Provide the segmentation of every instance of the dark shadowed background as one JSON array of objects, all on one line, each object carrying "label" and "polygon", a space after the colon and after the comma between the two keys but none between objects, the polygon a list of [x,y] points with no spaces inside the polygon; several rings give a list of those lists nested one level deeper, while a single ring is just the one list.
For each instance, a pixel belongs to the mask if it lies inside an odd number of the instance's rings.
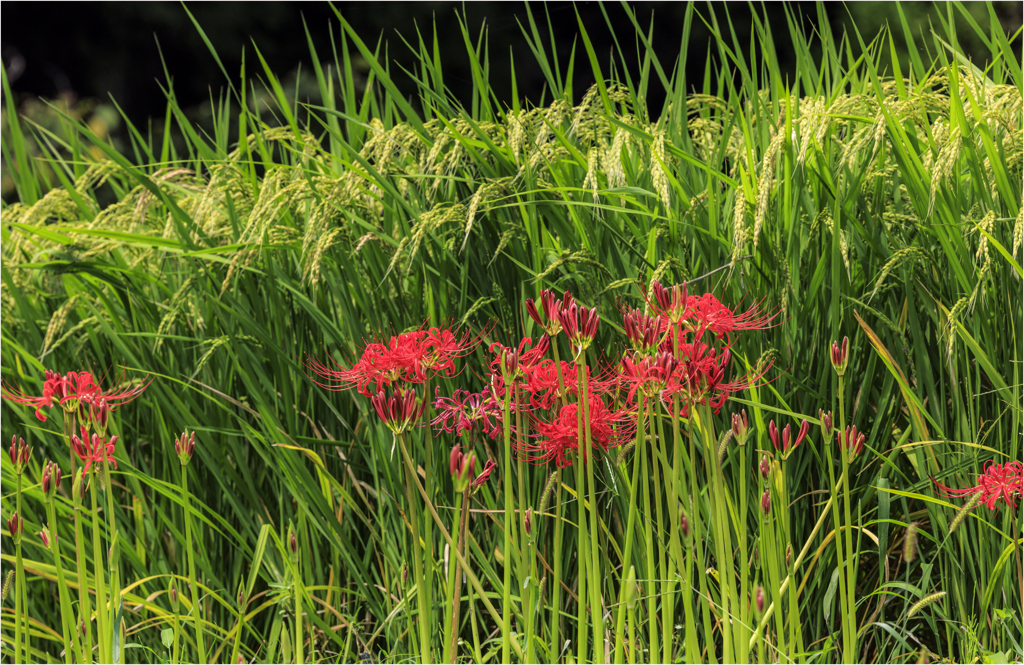
[{"label": "dark shadowed background", "polygon": [[[2,11],[2,62],[22,112],[39,115],[41,106],[34,98],[63,99],[107,128],[115,138],[125,130],[111,101],[115,101],[133,123],[145,128],[150,117],[158,126],[166,108],[164,91],[169,76],[179,103],[200,123],[208,112],[211,90],[216,94],[227,83],[182,4],[170,2],[69,3],[53,2],[6,2]],[[393,74],[412,65],[413,55],[403,38],[415,46],[417,28],[429,44],[435,19],[446,83],[456,97],[467,101],[472,85],[465,43],[458,25],[462,12],[470,34],[480,35],[482,27],[490,54],[490,80],[502,102],[509,103],[512,93],[510,58],[514,58],[519,97],[544,104],[544,78],[523,36],[521,25],[528,28],[526,6],[519,2],[433,2],[367,3],[339,2],[334,5],[368,45],[380,42],[393,61]],[[209,3],[187,5],[212,42],[234,83],[238,80],[245,50],[247,75],[260,75],[254,43],[291,92],[298,89],[300,98],[317,96],[303,24],[304,20],[321,60],[333,63],[332,32],[335,46],[339,43],[339,25],[331,5],[311,2]],[[566,64],[575,43],[574,95],[578,98],[594,81],[579,35],[579,22],[583,23],[605,68],[616,48],[608,24],[628,26],[628,19],[620,4],[554,2],[530,5],[546,43],[556,43],[561,61]],[[711,35],[706,25],[696,21],[688,44],[680,44],[685,3],[637,2],[631,4],[641,25],[652,27],[656,52],[667,69],[686,48],[688,86],[701,82]],[[907,59],[896,3],[857,2],[852,4],[826,3],[824,8],[837,36],[854,24],[868,42],[888,21],[901,59]],[[947,16],[962,23],[962,14],[943,3],[909,2],[902,5],[912,31],[925,34]],[[780,3],[765,3],[765,9],[780,40],[775,44],[783,70],[795,64]],[[750,45],[750,5],[731,2],[728,12],[740,44]],[[1005,30],[1012,36],[1021,28],[1021,2],[998,2],[993,4]],[[982,27],[989,24],[986,3],[969,3],[967,9]],[[818,11],[814,3],[789,3],[795,15],[811,17]],[[964,29],[962,46],[967,53],[981,52],[972,31]],[[705,5],[698,10],[704,16],[715,10],[727,30],[723,6]],[[627,59],[638,50],[629,39],[621,44]],[[651,110],[660,108],[660,101],[652,95]]]}]

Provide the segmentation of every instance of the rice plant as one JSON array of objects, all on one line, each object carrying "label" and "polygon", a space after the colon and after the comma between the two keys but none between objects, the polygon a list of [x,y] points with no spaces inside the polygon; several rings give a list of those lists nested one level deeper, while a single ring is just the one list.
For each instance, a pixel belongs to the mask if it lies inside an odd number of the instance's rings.
[{"label": "rice plant", "polygon": [[[9,137],[2,146],[18,197],[2,208],[3,435],[14,437],[3,465],[4,563],[3,649],[11,662],[431,662],[1004,662],[1021,659],[1021,383],[1022,93],[1020,33],[1006,34],[991,8],[984,26],[959,2],[941,6],[930,34],[913,34],[905,17],[879,34],[833,34],[822,7],[811,31],[784,5],[781,20],[757,14],[752,43],[740,43],[725,7],[687,8],[682,41],[700,21],[714,34],[701,81],[686,80],[685,61],[659,62],[645,27],[629,8],[611,57],[595,52],[585,30],[569,54],[547,40],[551,17],[531,7],[521,30],[548,82],[544,103],[502,105],[490,85],[486,34],[458,21],[475,84],[471,102],[455,103],[438,62],[438,27],[405,43],[419,56],[414,71],[395,72],[384,48],[366,43],[338,12],[331,55],[315,67],[321,100],[291,98],[259,53],[212,103],[212,127],[190,123],[168,80],[165,128],[159,141],[124,118],[131,148],[122,151],[59,108],[59,132],[17,116],[4,78]],[[796,45],[796,76],[783,79],[773,45],[782,38]],[[986,62],[971,62],[959,49],[958,32],[968,31],[990,50]],[[571,79],[577,57],[589,63],[596,85],[581,91]],[[367,86],[356,93],[353,59],[369,62]],[[910,63],[895,56],[894,34],[909,43]],[[398,74],[416,82],[416,99],[402,96]],[[634,49],[643,57],[639,74],[626,61]]]}]

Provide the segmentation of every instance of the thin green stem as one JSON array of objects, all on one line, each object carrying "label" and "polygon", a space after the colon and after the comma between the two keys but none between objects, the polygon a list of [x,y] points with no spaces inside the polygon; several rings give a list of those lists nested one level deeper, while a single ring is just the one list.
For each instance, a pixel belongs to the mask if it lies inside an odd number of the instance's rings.
[{"label": "thin green stem", "polygon": [[110,634],[107,628],[108,623],[107,590],[103,562],[98,503],[97,491],[98,479],[94,471],[89,488],[92,524],[93,566],[94,583],[96,592],[96,617],[99,654],[99,662],[112,662]]},{"label": "thin green stem", "polygon": [[511,650],[511,620],[513,612],[511,598],[511,575],[513,562],[512,539],[512,531],[514,527],[513,509],[511,461],[512,452],[511,447],[511,419],[510,406],[512,386],[507,384],[503,404],[503,433],[504,437],[503,458],[503,474],[502,481],[504,492],[504,531],[503,566],[504,570],[503,587],[502,622],[502,664],[510,664]]},{"label": "thin green stem", "polygon": [[[23,606],[24,583],[23,574],[23,561],[21,540],[19,536],[16,545],[15,592],[15,635],[13,657],[15,663],[27,662],[28,659],[22,656],[22,634],[23,612],[27,611],[27,606]],[[22,474],[18,472],[16,483],[16,511],[19,518],[23,518],[21,497],[22,489]],[[25,625],[26,633],[28,628],[26,620]]]},{"label": "thin green stem", "polygon": [[[827,463],[829,473],[831,496],[830,500],[834,530],[834,539],[836,554],[842,623],[843,641],[843,662],[852,662],[849,657],[850,649],[848,630],[848,623],[846,618],[847,608],[847,591],[846,578],[844,570],[844,563],[838,495],[839,488],[835,480],[830,442],[826,442],[825,446]],[[847,475],[844,469],[843,478]]]},{"label": "thin green stem", "polygon": [[[102,471],[104,478],[104,485],[107,503],[108,519],[108,531],[111,544],[108,564],[111,578],[110,582],[111,586],[108,630],[111,642],[110,653],[113,660],[113,635],[115,631],[119,632],[121,628],[117,619],[117,613],[120,605],[121,597],[120,581],[118,572],[119,568],[119,548],[116,546],[119,538],[116,526],[116,520],[114,508],[115,504],[113,493],[113,488],[108,461],[104,460],[101,464]],[[206,662],[204,658],[201,662]]]},{"label": "thin green stem", "polygon": [[[419,504],[413,491],[414,483],[418,483],[412,461],[404,465],[406,478],[405,486],[406,498],[410,510],[409,520],[412,531],[413,545],[413,560],[417,591],[418,623],[420,643],[420,661],[425,663],[433,662],[430,651],[430,637],[429,633],[430,623],[427,613],[422,553],[423,547],[419,532],[420,524]],[[405,450],[405,434],[398,434],[399,445]]]},{"label": "thin green stem", "polygon": [[[641,460],[641,474],[644,504],[644,524],[645,528],[647,571],[646,577],[648,618],[649,647],[649,657],[653,663],[658,660],[660,652],[657,619],[656,571],[654,550],[653,517],[650,498],[650,484],[647,457],[648,453],[646,441],[641,441],[639,445]],[[653,404],[648,400],[648,416],[652,425],[654,421]]]},{"label": "thin green stem", "polygon": [[59,599],[61,611],[61,625],[66,665],[72,664],[72,650],[69,627],[72,631],[75,623],[68,592],[63,566],[61,559],[54,499],[47,501],[46,506],[50,531],[50,542],[49,546],[53,559],[57,577]]},{"label": "thin green stem", "polygon": [[[447,624],[445,631],[444,644],[444,653],[446,658],[450,658],[450,662],[454,662],[456,651],[454,643],[458,628],[459,598],[456,591],[456,579],[461,580],[459,573],[459,567],[453,552],[448,560],[447,590],[449,595],[448,604],[450,608],[450,620]],[[461,542],[462,511],[465,503],[466,491],[462,491],[456,503],[454,521],[453,537],[457,547]]]},{"label": "thin green stem", "polygon": [[[183,501],[183,506],[185,514],[186,549],[190,594],[192,605],[192,619],[195,631],[199,662],[208,663],[205,641],[198,586],[195,573],[195,557],[191,521],[191,510],[190,493],[188,489],[188,465],[182,465],[181,482]],[[112,600],[117,596],[112,594]]]},{"label": "thin green stem", "polygon": [[[639,447],[643,445],[644,435],[644,405],[638,401],[637,413],[636,437],[634,447],[633,464],[632,473],[630,477],[630,494],[627,513],[627,524],[622,562],[622,570],[624,576],[631,563],[636,517],[637,512],[636,507],[638,481],[640,476],[640,460]],[[616,623],[616,646],[613,658],[614,663],[622,663],[624,645],[621,638],[626,614],[625,594],[626,590],[626,577],[620,583],[619,604]],[[632,634],[635,617],[630,616],[630,630]]]},{"label": "thin green stem", "polygon": [[[179,618],[177,612],[172,613],[172,631],[173,635],[172,652],[172,664],[176,664],[180,662],[180,648],[179,644],[180,640],[179,629]],[[236,658],[231,662],[237,662],[237,658]]]},{"label": "thin green stem", "polygon": [[[661,456],[657,451],[665,444],[663,421],[660,414],[661,408],[660,403],[655,409],[657,438],[652,447],[652,472],[653,484],[656,489],[655,496],[657,522],[659,576],[663,587],[661,595],[662,605],[662,662],[672,663],[672,632],[674,627],[673,580],[673,573],[669,567],[673,564],[666,555],[664,541],[661,535],[665,523],[662,497],[660,468]],[[669,487],[668,493],[671,502],[673,492]],[[656,429],[652,423],[652,432]]]},{"label": "thin green stem", "polygon": [[[555,517],[552,570],[552,590],[551,615],[548,641],[551,646],[551,650],[556,653],[561,644],[561,591],[562,563],[562,542],[564,527],[564,506],[561,500],[562,492],[562,477],[561,469],[556,469],[552,500],[555,510]],[[558,336],[550,338],[551,348],[555,365],[559,391],[559,402],[563,407],[566,403],[565,390],[558,345]]]},{"label": "thin green stem", "polygon": [[[694,663],[700,661],[700,652],[697,635],[696,618],[693,606],[692,573],[694,558],[694,547],[690,543],[686,549],[685,563],[680,540],[680,521],[678,515],[672,513],[671,517],[675,531],[673,545],[674,555],[677,559],[677,565],[683,572],[682,592],[686,614],[685,623],[686,656],[687,662]],[[679,404],[673,395],[672,416],[674,460],[673,481],[676,505],[688,506],[690,489],[686,485],[686,476],[683,472],[682,465],[683,452],[680,429]],[[692,520],[692,516],[688,516],[688,521]],[[690,467],[693,463],[691,458]]]},{"label": "thin green stem", "polygon": [[[692,414],[687,423],[687,434],[689,442],[689,457],[690,487],[694,494],[691,498],[691,515],[695,546],[691,548],[691,556],[697,569],[697,575],[699,582],[700,603],[702,610],[702,619],[708,662],[714,665],[717,661],[710,607],[711,603],[707,580],[707,575],[703,572],[706,568],[706,562],[704,550],[705,544],[703,519],[699,507],[699,500],[696,470],[696,453],[692,425],[695,414]],[[700,559],[696,560],[697,552],[700,552]]]},{"label": "thin green stem", "polygon": [[[858,631],[855,606],[856,598],[856,555],[853,545],[853,523],[851,517],[851,503],[849,483],[843,486],[844,499],[843,497],[845,524],[845,553],[847,558],[845,562],[847,579],[847,604],[846,617],[850,634],[850,650],[847,662],[851,662],[857,658],[858,648]],[[845,432],[845,410],[844,377],[840,376],[838,382],[839,407],[841,432]],[[843,476],[849,478],[849,466],[854,449],[850,447],[845,450],[840,450],[843,463]]]},{"label": "thin green stem", "polygon": [[585,450],[585,459],[590,507],[590,545],[591,565],[589,570],[591,605],[591,614],[593,626],[594,656],[594,663],[604,663],[606,659],[606,649],[604,635],[604,615],[601,598],[602,594],[597,500],[590,414],[588,370],[582,353],[579,360],[582,386],[581,397],[584,412]]},{"label": "thin green stem", "polygon": [[301,590],[300,562],[296,559],[294,562],[294,578],[293,583],[294,609],[294,619],[295,623],[294,628],[295,651],[296,665],[304,665],[304,649]]},{"label": "thin green stem", "polygon": [[74,524],[76,559],[78,582],[79,611],[85,622],[85,629],[79,637],[81,662],[87,662],[92,659],[87,656],[92,653],[91,606],[87,576],[86,551],[82,526],[82,496],[80,491],[73,491]]}]

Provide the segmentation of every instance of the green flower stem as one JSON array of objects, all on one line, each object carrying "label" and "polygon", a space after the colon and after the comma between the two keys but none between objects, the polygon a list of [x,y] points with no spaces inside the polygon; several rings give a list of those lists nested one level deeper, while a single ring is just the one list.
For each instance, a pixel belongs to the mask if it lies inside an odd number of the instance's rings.
[{"label": "green flower stem", "polygon": [[[427,513],[421,513],[424,547],[422,552],[424,573],[428,578],[424,587],[426,593],[425,600],[425,606],[429,614],[423,616],[429,625],[433,625],[434,568],[437,564],[434,549],[432,521]],[[430,416],[429,410],[431,403],[431,382],[428,377],[424,385],[423,400],[425,404],[423,415],[427,424],[425,428],[424,466],[425,476],[425,485],[429,499],[433,503],[436,491],[433,458],[433,428],[429,426]]]},{"label": "green flower stem", "polygon": [[738,526],[739,548],[739,555],[741,566],[741,575],[739,595],[741,605],[740,612],[741,620],[738,627],[739,633],[737,640],[737,648],[741,650],[743,662],[749,662],[749,649],[744,648],[750,638],[750,608],[753,598],[749,582],[750,567],[748,563],[749,559],[748,538],[748,474],[746,445],[739,446],[740,461],[739,466],[739,522]]},{"label": "green flower stem", "polygon": [[[552,593],[550,626],[548,642],[553,653],[557,653],[561,644],[561,614],[562,542],[564,526],[564,507],[561,500],[562,494],[562,471],[556,467],[555,472],[556,476],[551,498],[555,511],[552,571],[553,584],[550,585]],[[559,391],[559,402],[563,407],[567,403],[558,345],[558,336],[550,338],[551,348],[556,369]]]},{"label": "green flower stem", "polygon": [[[246,618],[245,612],[248,601],[248,594],[246,592],[244,600],[246,601],[238,606],[237,622],[237,626],[233,642],[230,663],[237,663],[240,649],[240,645],[242,634],[245,628]],[[240,592],[244,588],[240,586]]]},{"label": "green flower stem", "polygon": [[[406,498],[409,508],[409,521],[412,531],[414,553],[413,555],[414,573],[417,589],[417,597],[419,637],[419,653],[420,661],[424,663],[432,662],[430,650],[430,622],[427,614],[424,571],[422,554],[423,546],[419,533],[420,525],[419,504],[415,497],[414,489],[414,483],[418,483],[414,467],[410,461],[404,465],[406,478],[405,486]],[[396,434],[401,449],[405,450],[405,434]]]},{"label": "green flower stem", "polygon": [[[850,633],[850,649],[848,663],[857,658],[858,648],[858,631],[855,606],[856,596],[856,555],[853,545],[853,523],[851,517],[851,502],[848,482],[843,488],[843,498],[845,518],[845,553],[847,557],[846,566],[847,584],[847,601],[848,605],[846,615]],[[845,432],[845,410],[844,377],[840,376],[838,380],[838,386],[840,421],[841,432]],[[840,451],[843,463],[843,476],[849,478],[849,465],[853,450]]]},{"label": "green flower stem", "polygon": [[588,372],[584,357],[582,353],[579,359],[582,385],[581,396],[584,412],[584,422],[587,478],[590,507],[590,545],[591,565],[589,570],[591,603],[591,618],[593,625],[594,663],[604,663],[606,659],[606,649],[604,635],[604,613],[602,605],[602,595],[598,517],[598,511],[594,470],[594,461],[590,415]]},{"label": "green flower stem", "polygon": [[[679,530],[680,522],[677,512],[669,515],[673,523],[673,540],[672,545],[677,567],[683,571],[682,593],[684,600],[686,616],[685,620],[686,662],[695,663],[701,660],[697,635],[696,618],[693,606],[692,577],[694,557],[692,544],[688,545],[684,564]],[[678,507],[681,503],[686,506],[690,491],[686,484],[686,476],[683,472],[682,465],[683,452],[680,429],[679,405],[673,396],[672,420],[674,457],[673,484],[675,499],[673,505]],[[688,521],[693,517],[688,515]],[[692,468],[692,459],[689,464]]]},{"label": "green flower stem", "polygon": [[[653,515],[651,510],[650,491],[650,482],[648,468],[648,447],[646,441],[641,441],[639,446],[640,456],[642,488],[644,504],[644,520],[646,544],[646,569],[649,642],[649,657],[653,663],[658,661],[660,652],[657,619],[656,569],[654,552]],[[653,404],[648,400],[647,408],[650,422],[653,427],[654,417],[654,411]]]},{"label": "green flower stem", "polygon": [[91,618],[92,611],[87,577],[86,552],[82,526],[82,493],[73,491],[74,523],[76,559],[78,578],[78,589],[79,611],[86,624],[83,634],[79,636],[79,652],[81,657],[80,662],[91,662],[92,645]]},{"label": "green flower stem", "polygon": [[49,526],[51,531],[49,548],[52,554],[57,577],[59,601],[61,608],[61,625],[66,665],[73,663],[69,627],[73,630],[75,623],[68,592],[63,566],[60,555],[60,549],[54,500],[48,500],[46,506]]},{"label": "green flower stem", "polygon": [[[172,631],[173,635],[172,652],[172,664],[175,665],[180,662],[180,649],[179,645],[180,637],[179,633],[180,629],[179,624],[179,620],[177,612],[172,612]],[[237,662],[237,659],[236,659],[231,662]]]},{"label": "green flower stem", "polygon": [[[577,504],[577,621],[577,663],[585,663],[587,647],[587,603],[588,583],[587,572],[589,556],[588,552],[587,519],[584,496],[585,486],[585,477],[582,456],[578,455],[574,466],[575,476],[575,485]],[[578,409],[578,424],[582,415],[582,411]],[[579,442],[577,447],[581,447],[583,442]]]},{"label": "green flower stem", "polygon": [[[456,568],[453,597],[454,601],[452,625],[452,631],[451,664],[455,663],[457,658],[459,635],[459,624],[461,597],[461,589],[463,574],[461,570],[461,565],[454,556],[450,558],[450,568],[453,564]],[[463,492],[461,515],[459,515],[459,531],[457,538],[456,550],[465,556],[465,544],[467,536],[469,512],[469,500],[470,492]]]},{"label": "green flower stem", "polygon": [[511,422],[510,403],[512,386],[506,385],[503,407],[503,433],[504,437],[503,458],[503,472],[502,483],[504,491],[504,510],[503,521],[504,530],[503,567],[504,571],[503,586],[502,623],[502,664],[510,664],[512,603],[511,600],[511,574],[513,562],[512,542],[513,518],[512,476],[511,471],[511,435],[510,428]]},{"label": "green flower stem", "polygon": [[297,665],[304,665],[304,646],[301,596],[301,579],[299,567],[301,565],[297,559],[294,564],[294,568],[293,572],[294,576],[293,584],[294,608],[295,624],[294,628],[295,650],[295,661]]},{"label": "green flower stem", "polygon": [[[773,604],[782,607],[782,597],[783,592],[779,590],[780,586],[780,579],[778,562],[779,554],[775,525],[777,521],[773,521],[770,515],[766,517],[761,511],[760,515],[761,547],[761,562],[767,573],[769,589]],[[781,609],[775,613],[776,633],[775,651],[783,657],[786,653],[785,625]],[[768,482],[768,489],[778,512],[778,494],[771,491],[772,483],[770,474]],[[777,473],[777,467],[772,472]]]},{"label": "green flower stem", "polygon": [[[690,549],[690,558],[694,560],[692,565],[696,565],[702,612],[702,619],[708,662],[714,665],[718,662],[714,647],[714,639],[713,624],[711,618],[709,590],[707,584],[707,575],[702,573],[706,568],[706,561],[704,551],[705,545],[703,521],[700,511],[700,501],[699,494],[691,495],[690,506],[690,516],[692,521],[693,539],[694,544]],[[692,428],[695,414],[691,414],[687,424],[687,436],[689,443],[689,464],[690,486],[694,493],[698,493],[698,488],[696,472],[696,455],[694,439]],[[699,551],[701,553],[699,561],[695,559]],[[690,662],[700,662],[698,658]]]},{"label": "green flower stem", "polygon": [[[449,593],[448,604],[451,618],[446,627],[444,641],[444,656],[454,663],[457,650],[453,644],[457,639],[459,608],[459,595],[456,587],[461,578],[458,565],[455,556],[451,554],[448,560],[447,588]],[[453,537],[457,546],[461,545],[462,519],[462,511],[465,507],[467,491],[462,491],[456,504],[454,520]]]},{"label": "green flower stem", "polygon": [[[802,633],[802,624],[799,612],[798,591],[795,585],[790,585],[789,589],[790,645],[790,659],[794,661],[804,652]],[[781,474],[782,488],[780,494],[783,500],[780,505],[781,515],[784,521],[785,546],[782,551],[782,556],[786,558],[786,552],[790,550],[793,541],[792,522],[790,511],[788,477],[786,471],[786,461],[784,458],[781,463]],[[793,576],[795,572],[791,555],[787,567],[787,576]]]},{"label": "green flower stem", "polygon": [[[192,619],[194,624],[199,662],[204,663],[208,662],[205,644],[205,638],[201,613],[201,606],[199,600],[199,592],[195,572],[195,555],[193,546],[192,525],[190,501],[190,494],[188,488],[188,465],[181,465],[181,482],[184,511],[185,515],[186,549],[189,584],[192,606]],[[115,597],[120,594],[112,594],[112,606]],[[111,519],[113,519],[113,513],[111,509]],[[108,483],[108,493],[111,488]]]},{"label": "green flower stem", "polygon": [[[23,613],[27,611],[27,603],[23,607],[24,584],[22,547],[20,537],[16,545],[15,592],[15,635],[13,657],[13,662],[17,663],[29,661],[22,654],[22,623],[25,622],[25,633],[28,629],[27,620],[23,619]],[[22,490],[22,474],[18,473],[16,484],[16,506],[17,514],[22,517],[21,494]],[[26,645],[25,654],[28,650]]]},{"label": "green flower stem", "polygon": [[[793,570],[797,570],[810,549],[811,545],[830,513],[835,504],[834,497],[844,483],[846,476],[841,476],[832,492],[832,497],[829,498],[811,532],[805,542],[793,565]],[[748,648],[753,649],[767,623],[773,615],[775,610],[775,604],[771,603],[765,611],[754,634],[750,639]],[[795,577],[788,576],[783,581],[779,588],[779,595],[785,592]]]},{"label": "green flower stem", "polygon": [[[522,456],[517,454],[517,479],[519,502],[519,512],[515,520],[518,540],[519,559],[518,564],[518,586],[524,618],[526,624],[525,631],[527,643],[527,664],[536,662],[535,651],[533,643],[534,623],[533,591],[537,581],[532,573],[529,561],[532,556],[532,538],[526,534],[523,522],[527,509],[527,493],[525,485],[526,473]],[[515,392],[516,449],[520,450],[522,430],[520,395],[518,388]]]},{"label": "green flower stem", "polygon": [[[472,570],[462,553],[458,549],[453,547],[454,542],[436,511],[432,503],[427,500],[427,496],[423,486],[415,475],[410,473],[413,484],[423,498],[427,509],[432,517],[443,538],[449,547],[450,551],[454,551],[468,579],[480,598],[486,609],[496,623],[501,620],[501,616],[485,594],[479,579]],[[405,445],[404,438],[399,437],[399,446],[408,472],[412,470],[412,460]],[[511,644],[512,649],[520,659],[523,654],[522,649],[517,640],[512,639]]]},{"label": "green flower stem", "polygon": [[[658,538],[658,560],[662,590],[661,596],[662,602],[662,662],[673,663],[672,652],[673,643],[672,634],[674,627],[673,579],[675,573],[671,568],[675,563],[667,558],[663,538]],[[657,452],[662,449],[665,440],[663,422],[660,403],[655,408],[655,420],[657,424],[657,439],[652,447],[652,474],[655,491],[657,526],[656,533],[661,534],[665,524],[661,486],[661,474],[659,470],[663,457]],[[675,505],[672,501],[672,483],[668,483],[668,490],[670,505]],[[652,432],[655,427],[652,422]]]},{"label": "green flower stem", "polygon": [[475,663],[481,663],[483,659],[480,644],[479,632],[477,623],[475,599],[474,598],[474,591],[471,586],[467,591],[469,602],[469,611],[471,626],[471,630],[473,638],[473,654]]},{"label": "green flower stem", "polygon": [[[629,485],[630,493],[627,515],[627,523],[622,564],[623,576],[631,564],[636,517],[636,504],[637,486],[640,473],[640,461],[639,448],[643,445],[644,437],[644,408],[643,404],[638,404],[637,413],[636,438],[634,446],[633,467]],[[622,638],[626,611],[625,597],[626,589],[626,579],[624,575],[620,583],[616,627],[616,645],[612,663],[622,663],[624,646]],[[630,631],[632,635],[636,617],[630,616]]]},{"label": "green flower stem", "polygon": [[99,662],[112,662],[110,633],[107,629],[108,619],[105,572],[102,563],[104,559],[102,551],[97,492],[98,479],[94,471],[89,488],[92,524],[93,572],[96,595],[96,617],[99,652]]},{"label": "green flower stem", "polygon": [[[840,598],[840,612],[842,616],[843,648],[843,662],[853,662],[850,655],[851,651],[849,636],[849,625],[846,616],[848,610],[846,577],[844,569],[843,542],[841,531],[842,527],[840,516],[838,495],[839,487],[835,480],[832,455],[831,442],[826,442],[824,446],[826,453],[827,464],[829,473],[831,496],[830,503],[834,528],[834,540],[836,552],[837,567],[839,571],[839,577],[838,582]],[[844,468],[843,479],[847,476]],[[843,455],[842,448],[839,455]]]},{"label": "green flower stem", "polygon": [[[110,582],[111,586],[108,630],[110,634],[111,645],[110,650],[113,657],[113,631],[121,631],[117,619],[117,612],[120,604],[121,596],[119,573],[119,551],[116,545],[119,538],[117,532],[114,505],[113,488],[108,461],[104,460],[101,465],[107,502],[108,520],[108,531],[111,544],[111,555],[108,562],[111,578]],[[191,541],[189,537],[188,542],[188,549],[191,550]],[[189,523],[186,512],[186,527]],[[186,494],[186,510],[187,508],[187,492]],[[201,662],[206,662],[204,657]],[[190,536],[190,531],[186,534]]]}]

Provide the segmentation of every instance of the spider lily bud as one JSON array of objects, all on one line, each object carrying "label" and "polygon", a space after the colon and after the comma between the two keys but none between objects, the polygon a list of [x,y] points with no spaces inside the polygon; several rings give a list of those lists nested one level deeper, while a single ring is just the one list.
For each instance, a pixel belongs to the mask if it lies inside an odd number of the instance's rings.
[{"label": "spider lily bud", "polygon": [[412,428],[421,415],[425,405],[425,400],[418,403],[413,389],[408,389],[402,394],[393,394],[388,398],[382,390],[375,396],[371,398],[371,402],[380,417],[388,428],[396,435],[402,434]]},{"label": "spider lily bud", "polygon": [[589,309],[574,303],[567,309],[563,308],[559,312],[559,319],[563,329],[566,333],[572,346],[576,349],[578,353],[587,349],[596,335],[599,320],[599,316],[596,308]]},{"label": "spider lily bud", "polygon": [[238,606],[244,608],[246,604],[246,595],[244,583],[240,582],[239,587],[236,598]]},{"label": "spider lily bud", "polygon": [[687,516],[683,513],[681,517],[680,522],[680,528],[684,538],[689,538],[690,534],[690,529]]},{"label": "spider lily bud", "polygon": [[851,461],[862,451],[865,441],[865,435],[862,433],[858,433],[856,426],[851,425],[846,428],[845,437],[843,432],[839,432],[838,436],[840,448],[846,451],[848,457]]},{"label": "spider lily bud", "polygon": [[90,405],[90,419],[93,425],[99,430],[101,434],[105,434],[109,420],[109,407],[106,399],[101,399],[96,403]]},{"label": "spider lily bud", "polygon": [[189,464],[195,448],[195,432],[193,431],[190,436],[187,431],[181,434],[180,437],[176,437],[175,442],[175,451],[182,466]]},{"label": "spider lily bud", "polygon": [[532,508],[528,508],[525,515],[524,520],[524,529],[527,536],[530,536],[532,531],[531,529],[532,517]]},{"label": "spider lily bud", "polygon": [[9,518],[7,524],[9,533],[15,545],[17,545],[21,540],[23,535],[24,521],[15,511]]},{"label": "spider lily bud", "polygon": [[733,413],[731,419],[731,424],[733,435],[738,446],[744,446],[750,434],[750,427],[745,409],[743,409],[740,414]]},{"label": "spider lily bud", "polygon": [[762,587],[758,586],[758,588],[755,597],[755,602],[759,616],[764,610],[764,592]]},{"label": "spider lily bud", "polygon": [[296,535],[290,523],[289,525],[286,542],[289,555],[293,563],[298,562],[298,557],[299,549]]},{"label": "spider lily bud", "polygon": [[766,455],[763,455],[759,465],[759,470],[761,474],[762,478],[767,479],[770,471],[770,464],[768,459]]},{"label": "spider lily bud", "polygon": [[787,545],[785,559],[786,567],[789,568],[792,558],[792,544],[788,543]]},{"label": "spider lily bud", "polygon": [[[542,314],[538,311],[535,301],[531,299],[526,299],[526,308],[529,315],[544,331],[547,336],[552,337],[556,336],[562,329],[558,314],[564,303],[555,298],[554,293],[548,289],[541,290],[540,298]],[[566,293],[565,306],[573,301],[571,294]]]},{"label": "spider lily bud", "polygon": [[179,598],[175,580],[172,579],[169,584],[168,593],[172,610],[176,614],[179,609]]},{"label": "spider lily bud", "polygon": [[831,412],[823,412],[823,410],[819,409],[819,419],[823,436],[823,440],[827,442],[831,437],[833,426],[833,418]]},{"label": "spider lily bud", "polygon": [[476,477],[470,485],[474,488],[481,487],[489,478],[492,472],[497,466],[493,460],[488,460],[482,472]]},{"label": "spider lily bud", "polygon": [[633,350],[643,355],[648,355],[656,349],[660,339],[660,321],[655,317],[648,316],[639,309],[634,309],[623,312],[623,323],[626,336]]},{"label": "spider lily bud", "polygon": [[474,470],[475,462],[475,456],[472,452],[467,455],[463,455],[460,450],[460,446],[454,446],[450,455],[450,470],[455,491],[458,493],[465,491],[469,486],[471,482]]},{"label": "spider lily bud", "polygon": [[771,504],[769,490],[766,489],[762,495],[761,500],[761,507],[764,514],[766,516],[770,515]]},{"label": "spider lily bud", "polygon": [[49,461],[44,463],[42,478],[42,489],[46,501],[52,501],[55,497],[60,485],[61,477],[61,470],[57,464]]},{"label": "spider lily bud", "polygon": [[404,564],[402,574],[402,581],[403,587],[407,583],[409,572],[408,564]]},{"label": "spider lily bud", "polygon": [[25,445],[24,439],[13,435],[9,452],[9,457],[14,469],[15,475],[21,475],[24,471],[30,459],[32,448]]},{"label": "spider lily bud", "polygon": [[688,297],[688,290],[686,284],[672,286],[671,288],[665,288],[657,279],[651,282],[651,291],[654,297],[658,312],[664,315],[673,323],[677,323],[684,318]]},{"label": "spider lily bud", "polygon": [[832,365],[839,377],[843,377],[848,365],[848,337],[845,337],[841,345],[834,341],[832,342],[830,350],[830,358]]},{"label": "spider lily bud", "polygon": [[528,314],[537,324],[539,326],[544,327],[544,324],[540,317],[534,301],[532,298],[527,298],[525,302],[525,306]]},{"label": "spider lily bud", "polygon": [[[44,525],[39,535],[43,544],[45,548],[50,548],[51,544],[51,534],[49,530],[48,525]],[[53,537],[54,543],[56,540],[56,534],[53,534],[52,539]]]}]

